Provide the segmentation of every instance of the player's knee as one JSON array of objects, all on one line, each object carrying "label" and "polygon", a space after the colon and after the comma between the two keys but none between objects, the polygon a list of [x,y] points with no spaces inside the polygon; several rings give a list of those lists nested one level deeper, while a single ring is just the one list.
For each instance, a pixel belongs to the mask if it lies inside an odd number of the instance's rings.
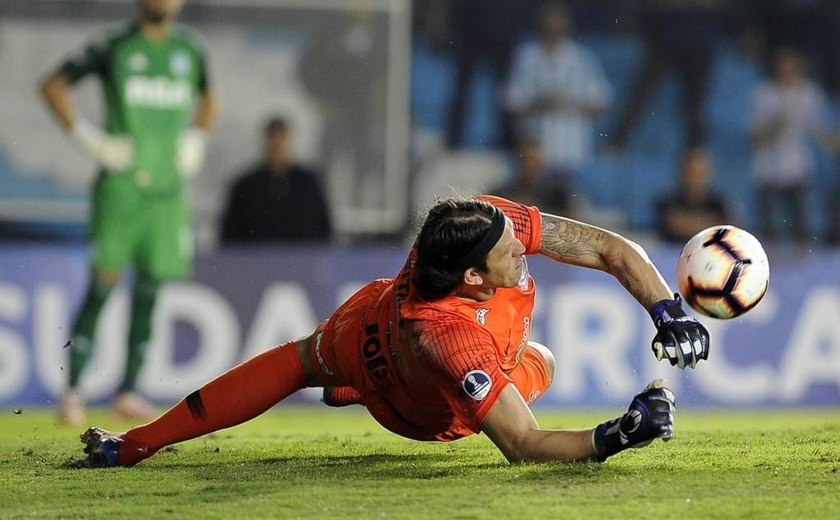
[{"label": "player's knee", "polygon": [[556,363],[555,358],[551,350],[544,345],[536,342],[531,341],[527,344],[541,355],[548,372],[549,378],[549,383],[551,383],[554,379]]},{"label": "player's knee", "polygon": [[314,335],[312,335],[296,341],[295,342],[295,347],[298,354],[308,387],[318,387],[325,386],[317,375],[312,363],[313,355],[312,349],[314,348]]}]

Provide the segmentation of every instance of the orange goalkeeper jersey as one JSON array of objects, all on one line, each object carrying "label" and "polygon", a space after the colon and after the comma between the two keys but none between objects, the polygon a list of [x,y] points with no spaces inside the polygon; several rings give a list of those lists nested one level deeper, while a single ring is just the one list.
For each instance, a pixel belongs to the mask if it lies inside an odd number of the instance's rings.
[{"label": "orange goalkeeper jersey", "polygon": [[[500,393],[511,381],[508,375],[516,366],[527,346],[535,297],[535,285],[525,262],[518,285],[511,288],[499,288],[489,300],[482,302],[467,300],[451,296],[429,302],[418,298],[414,285],[416,250],[412,249],[404,267],[395,279],[376,281],[361,289],[343,312],[340,308],[331,320],[362,320],[361,335],[351,338],[336,332],[331,339],[338,350],[351,341],[356,345],[352,360],[346,357],[345,367],[352,365],[366,376],[361,383],[363,399],[373,415],[386,427],[402,435],[423,440],[451,440],[480,431],[480,425]],[[538,209],[495,197],[479,197],[495,205],[512,221],[515,235],[525,245],[527,255],[538,252],[541,236],[541,219]],[[393,416],[387,422],[377,415],[377,407],[381,414]],[[336,360],[340,365],[343,356],[339,354]]]}]

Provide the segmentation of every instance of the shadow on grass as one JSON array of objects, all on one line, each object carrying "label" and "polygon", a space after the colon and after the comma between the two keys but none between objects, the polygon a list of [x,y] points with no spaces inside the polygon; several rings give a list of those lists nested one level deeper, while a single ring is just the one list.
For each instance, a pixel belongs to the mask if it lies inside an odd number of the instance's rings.
[{"label": "shadow on grass", "polygon": [[[276,480],[281,482],[315,480],[324,485],[351,480],[423,480],[475,478],[485,476],[500,480],[522,481],[551,479],[584,480],[595,478],[605,470],[602,464],[591,462],[582,463],[510,464],[502,460],[494,461],[470,460],[469,454],[433,453],[408,454],[310,455],[275,457],[245,461],[220,460],[186,466],[178,463],[158,464],[157,468],[188,469],[207,481],[258,481]],[[624,468],[614,467],[608,470],[613,474],[630,472]]]},{"label": "shadow on grass", "polygon": [[[274,480],[284,482],[314,480],[326,485],[332,482],[344,482],[348,480],[387,480],[394,479],[423,480],[446,479],[491,475],[495,478],[517,480],[542,480],[548,478],[577,479],[589,479],[597,476],[603,471],[604,465],[597,463],[554,463],[540,464],[532,463],[510,464],[504,461],[477,461],[468,459],[469,454],[435,453],[407,454],[314,455],[310,454],[243,460],[239,458],[224,457],[200,463],[170,460],[166,462],[153,464],[144,463],[134,468],[121,471],[136,471],[148,474],[160,471],[188,471],[203,481],[216,482],[240,482],[259,481],[264,483]],[[92,469],[83,460],[71,458],[61,465],[61,469]],[[626,473],[626,469],[612,466],[610,473]],[[111,469],[95,469],[99,471],[111,471]]]}]

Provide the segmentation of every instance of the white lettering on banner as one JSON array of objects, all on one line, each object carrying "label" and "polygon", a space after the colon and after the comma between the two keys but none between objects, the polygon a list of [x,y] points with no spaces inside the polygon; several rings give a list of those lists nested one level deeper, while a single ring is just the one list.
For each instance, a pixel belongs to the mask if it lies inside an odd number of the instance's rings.
[{"label": "white lettering on banner", "polygon": [[[237,318],[229,302],[212,288],[194,283],[178,283],[165,285],[161,290],[155,316],[153,344],[149,346],[147,356],[148,360],[140,376],[140,388],[153,398],[168,401],[176,401],[234,365],[240,334]],[[175,364],[174,359],[175,326],[177,322],[186,323],[193,327],[198,335],[198,347],[194,356],[186,362]]]},{"label": "white lettering on banner", "polygon": [[[0,401],[11,399],[23,391],[30,376],[26,351],[26,340],[12,329],[0,326]],[[19,326],[26,317],[27,301],[26,293],[17,286],[0,282],[0,319]]]},{"label": "white lettering on banner", "polygon": [[[732,326],[747,323],[760,326],[773,320],[776,315],[778,307],[778,299],[773,292],[768,292],[760,304],[748,313],[734,320],[717,320],[700,318],[709,331],[711,344],[709,359],[700,363],[690,376],[703,393],[722,403],[729,404],[747,404],[760,402],[771,395],[775,377],[773,365],[757,351],[752,357],[759,360],[748,365],[733,365],[727,360],[726,351],[725,331]],[[738,345],[729,343],[732,349],[761,349],[763,345]]]},{"label": "white lettering on banner", "polygon": [[[635,311],[629,300],[618,298],[616,290],[590,284],[572,284],[554,288],[551,296],[551,316],[548,320],[550,342],[557,359],[557,381],[550,391],[559,398],[567,400],[579,398],[589,389],[584,377],[587,372],[594,374],[594,382],[605,397],[618,399],[631,395],[638,385],[636,376],[632,373],[628,360],[628,351],[637,333]],[[593,322],[598,324],[590,331],[588,325]]]},{"label": "white lettering on banner", "polygon": [[35,372],[46,390],[53,395],[58,395],[66,389],[69,366],[67,360],[71,346],[65,347],[70,337],[68,314],[65,290],[61,285],[53,283],[46,283],[36,287],[34,302],[35,325],[32,330],[34,362]]},{"label": "white lettering on banner", "polygon": [[298,283],[276,283],[266,289],[253,320],[243,354],[243,359],[247,359],[265,351],[269,348],[289,341],[305,337],[311,334],[319,322],[316,317],[305,291]]},{"label": "white lettering on banner", "polygon": [[[266,289],[252,323],[242,358],[247,359],[279,344],[308,336],[313,332],[319,321],[316,317],[304,288],[297,283],[275,283]],[[301,395],[308,400],[318,401],[322,393],[321,388],[309,388],[302,391]]]},{"label": "white lettering on banner", "polygon": [[790,403],[805,397],[810,386],[816,383],[827,383],[840,386],[840,318],[840,291],[833,288],[820,287],[807,295],[790,337],[790,343],[785,350],[785,354],[780,365],[779,397],[782,401]]}]

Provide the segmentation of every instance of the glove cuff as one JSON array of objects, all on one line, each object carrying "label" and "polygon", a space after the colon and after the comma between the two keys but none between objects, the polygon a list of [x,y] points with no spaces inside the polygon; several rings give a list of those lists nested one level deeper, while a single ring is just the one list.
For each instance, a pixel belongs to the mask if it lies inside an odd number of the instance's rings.
[{"label": "glove cuff", "polygon": [[678,293],[674,293],[674,299],[664,299],[655,303],[649,312],[654,323],[658,328],[662,323],[667,323],[677,318],[684,317],[687,315],[682,307],[682,299]]},{"label": "glove cuff", "polygon": [[185,136],[196,141],[198,141],[202,144],[206,143],[208,137],[208,133],[203,129],[197,126],[191,126],[185,130]]},{"label": "glove cuff", "polygon": [[81,143],[86,144],[93,140],[101,138],[104,134],[102,130],[84,118],[79,118],[74,121],[72,128],[70,130],[71,135]]}]

